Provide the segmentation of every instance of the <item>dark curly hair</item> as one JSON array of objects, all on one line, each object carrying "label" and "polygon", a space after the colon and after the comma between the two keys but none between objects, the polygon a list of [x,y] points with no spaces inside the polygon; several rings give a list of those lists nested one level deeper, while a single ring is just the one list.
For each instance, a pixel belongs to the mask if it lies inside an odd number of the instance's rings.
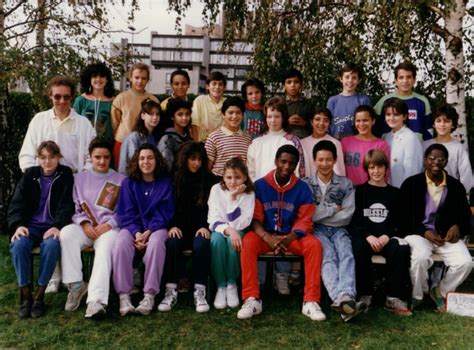
[{"label": "dark curly hair", "polygon": [[105,77],[107,80],[104,90],[104,95],[109,98],[113,97],[116,93],[112,77],[111,71],[103,62],[98,62],[87,65],[80,75],[80,83],[81,87],[80,89],[81,93],[92,93],[91,78],[97,76]]},{"label": "dark curly hair", "polygon": [[129,162],[127,169],[127,173],[130,178],[136,180],[143,180],[143,175],[139,167],[139,155],[142,150],[150,150],[153,152],[156,163],[154,171],[154,179],[167,175],[167,166],[161,154],[155,146],[147,143],[144,143],[138,148]]},{"label": "dark curly hair", "polygon": [[199,142],[190,141],[183,143],[179,148],[175,160],[173,176],[176,203],[179,203],[181,198],[186,197],[185,191],[187,182],[189,182],[191,173],[188,168],[188,159],[198,156],[201,160],[201,166],[195,175],[198,178],[195,184],[198,188],[198,197],[195,204],[198,206],[202,207],[207,204],[210,188],[210,182],[211,175],[208,169],[208,160],[206,151],[203,144]]}]

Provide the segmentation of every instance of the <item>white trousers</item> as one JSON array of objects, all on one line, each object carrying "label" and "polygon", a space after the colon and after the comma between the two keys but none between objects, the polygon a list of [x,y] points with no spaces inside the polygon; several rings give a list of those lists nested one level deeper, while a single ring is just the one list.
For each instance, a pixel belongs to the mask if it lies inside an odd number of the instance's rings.
[{"label": "white trousers", "polygon": [[433,252],[438,254],[448,269],[444,277],[439,284],[441,294],[445,297],[448,292],[455,291],[458,286],[467,278],[472,269],[472,258],[464,242],[460,240],[456,243],[445,242],[443,246],[438,246],[432,243],[420,235],[411,235],[404,238],[409,243],[411,250],[411,259],[410,274],[413,288],[412,295],[414,299],[423,300],[424,293],[428,293],[428,270],[433,264],[431,257]]},{"label": "white trousers", "polygon": [[83,279],[81,252],[82,249],[89,246],[93,246],[95,251],[94,261],[92,271],[89,282],[87,303],[94,301],[99,301],[106,306],[108,303],[110,284],[110,279],[112,267],[112,252],[116,238],[118,234],[118,230],[111,230],[101,235],[95,241],[88,238],[80,225],[70,224],[62,229],[60,234],[62,266],[62,277],[63,283],[68,284],[82,281]]}]

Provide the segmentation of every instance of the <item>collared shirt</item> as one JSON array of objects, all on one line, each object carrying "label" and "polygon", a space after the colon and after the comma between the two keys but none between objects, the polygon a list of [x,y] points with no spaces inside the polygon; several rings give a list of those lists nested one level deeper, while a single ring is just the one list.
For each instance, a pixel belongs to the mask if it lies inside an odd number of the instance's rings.
[{"label": "collared shirt", "polygon": [[446,174],[447,173],[443,172],[443,181],[437,186],[434,181],[431,180],[425,172],[428,193],[430,194],[432,200],[436,207],[437,208],[440,202],[443,193],[444,187],[448,186],[447,185],[446,180]]},{"label": "collared shirt", "polygon": [[198,126],[198,141],[202,142],[206,141],[208,135],[217,129],[222,125],[223,121],[221,109],[224,101],[226,97],[222,97],[217,103],[208,95],[197,96],[193,103],[192,114],[192,125]]},{"label": "collared shirt", "polygon": [[69,115],[65,118],[61,120],[55,113],[54,109],[54,107],[50,116],[52,120],[53,125],[55,129],[58,133],[70,133],[74,130],[75,118],[74,114],[70,112],[72,111],[72,109],[70,110]]}]

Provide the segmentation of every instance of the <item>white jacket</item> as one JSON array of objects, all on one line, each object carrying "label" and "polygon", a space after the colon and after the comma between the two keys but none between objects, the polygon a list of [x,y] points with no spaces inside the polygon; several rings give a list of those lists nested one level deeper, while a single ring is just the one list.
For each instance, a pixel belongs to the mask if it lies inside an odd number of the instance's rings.
[{"label": "white jacket", "polygon": [[83,170],[88,159],[88,148],[91,140],[97,135],[88,118],[78,115],[72,108],[68,118],[71,119],[66,123],[72,123],[68,128],[71,132],[58,132],[58,124],[55,120],[55,115],[52,109],[36,114],[30,122],[19,155],[19,163],[20,167],[23,172],[29,167],[37,165],[36,155],[38,146],[44,141],[50,140],[55,142],[59,145],[62,155],[61,164],[68,166],[75,172],[79,172]]}]

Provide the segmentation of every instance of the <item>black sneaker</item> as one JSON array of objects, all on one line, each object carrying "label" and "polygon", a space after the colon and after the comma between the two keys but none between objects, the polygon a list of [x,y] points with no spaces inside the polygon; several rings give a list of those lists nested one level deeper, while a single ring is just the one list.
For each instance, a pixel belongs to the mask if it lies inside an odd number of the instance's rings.
[{"label": "black sneaker", "polygon": [[38,318],[42,316],[46,311],[46,306],[44,302],[44,301],[35,300],[31,309],[31,317],[36,318]]},{"label": "black sneaker", "polygon": [[31,300],[23,300],[18,311],[18,316],[23,319],[29,318],[31,315]]}]

